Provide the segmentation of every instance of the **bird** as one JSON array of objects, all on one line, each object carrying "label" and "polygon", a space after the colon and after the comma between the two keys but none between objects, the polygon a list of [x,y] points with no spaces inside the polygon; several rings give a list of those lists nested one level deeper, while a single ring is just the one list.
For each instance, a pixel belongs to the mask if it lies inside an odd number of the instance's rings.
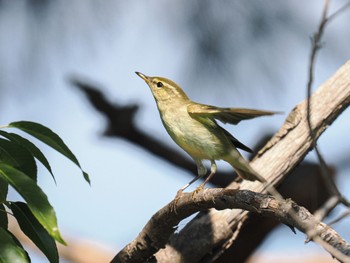
[{"label": "bird", "polygon": [[216,160],[223,160],[230,164],[239,176],[243,179],[251,181],[257,180],[263,183],[267,181],[261,175],[252,168],[247,160],[240,154],[239,149],[249,152],[253,151],[237,139],[218,124],[218,121],[235,125],[244,120],[262,116],[272,115],[278,112],[251,109],[237,108],[225,108],[197,103],[191,100],[177,83],[171,80],[163,77],[151,77],[139,72],[135,72],[138,76],[146,82],[152,93],[157,105],[161,120],[166,130],[175,143],[183,149],[194,161],[197,167],[198,175],[188,183],[177,191],[177,197],[181,195],[183,191],[196,181],[207,174],[207,170],[203,163],[204,159],[211,161],[210,173],[201,185],[195,189],[194,194],[200,192],[209,180],[213,177],[217,170]]}]

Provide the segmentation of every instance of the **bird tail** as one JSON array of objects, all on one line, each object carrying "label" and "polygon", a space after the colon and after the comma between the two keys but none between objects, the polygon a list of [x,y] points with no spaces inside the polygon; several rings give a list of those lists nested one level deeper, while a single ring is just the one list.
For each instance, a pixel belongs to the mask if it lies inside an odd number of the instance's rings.
[{"label": "bird tail", "polygon": [[247,160],[243,158],[243,157],[239,152],[238,150],[234,148],[231,152],[231,154],[230,154],[223,159],[224,160],[230,164],[241,178],[247,180],[251,181],[255,181],[257,180],[261,182],[266,182],[266,180],[252,168]]}]

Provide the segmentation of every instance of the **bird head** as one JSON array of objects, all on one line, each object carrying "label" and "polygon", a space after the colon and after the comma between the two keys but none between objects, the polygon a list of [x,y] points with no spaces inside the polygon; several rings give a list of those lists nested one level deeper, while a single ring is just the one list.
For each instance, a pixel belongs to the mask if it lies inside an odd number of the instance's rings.
[{"label": "bird head", "polygon": [[156,101],[159,102],[172,100],[175,101],[184,100],[188,100],[187,96],[181,88],[176,83],[169,79],[161,77],[150,77],[143,74],[139,72],[134,72],[147,83],[150,88],[153,95]]}]

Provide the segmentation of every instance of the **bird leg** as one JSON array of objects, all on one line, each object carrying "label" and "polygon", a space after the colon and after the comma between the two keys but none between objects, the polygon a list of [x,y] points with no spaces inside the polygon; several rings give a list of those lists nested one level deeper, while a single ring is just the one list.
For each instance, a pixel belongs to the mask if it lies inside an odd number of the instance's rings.
[{"label": "bird leg", "polygon": [[198,173],[198,175],[188,183],[182,187],[182,188],[178,190],[174,200],[173,209],[171,210],[176,211],[176,207],[177,203],[181,196],[184,190],[190,186],[193,183],[204,176],[205,175],[207,171],[201,160],[195,160],[196,162]]},{"label": "bird leg", "polygon": [[201,178],[205,175],[207,171],[204,165],[203,164],[200,160],[196,160],[197,167],[198,173],[198,175],[188,183],[185,185],[179,190],[178,191],[176,197],[177,198],[181,195],[183,191],[196,181]]},{"label": "bird leg", "polygon": [[217,170],[217,166],[216,165],[215,160],[211,160],[211,173],[209,175],[201,185],[197,188],[196,189],[192,194],[192,198],[202,190],[207,182],[213,177]]}]

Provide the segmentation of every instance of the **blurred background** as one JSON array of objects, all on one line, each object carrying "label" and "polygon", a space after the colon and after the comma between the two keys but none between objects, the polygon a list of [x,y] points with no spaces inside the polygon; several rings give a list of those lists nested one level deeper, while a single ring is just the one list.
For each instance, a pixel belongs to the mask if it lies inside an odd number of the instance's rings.
[{"label": "blurred background", "polygon": [[[138,70],[146,75],[167,77],[177,82],[194,101],[214,105],[284,111],[283,115],[244,122],[238,126],[224,126],[246,145],[254,147],[263,136],[275,133],[283,123],[288,112],[306,96],[306,81],[310,49],[310,38],[318,26],[323,6],[322,0],[296,1],[253,0],[247,1],[223,1],[193,0],[164,1],[158,0],[139,1],[85,0],[63,1],[36,0],[20,1],[0,0],[0,124],[6,124],[12,121],[27,120],[39,122],[57,132],[75,154],[92,179],[91,187],[85,183],[78,169],[58,154],[47,148],[43,148],[56,175],[57,186],[45,170],[41,168],[40,184],[56,211],[61,231],[68,241],[85,243],[102,251],[110,258],[134,238],[153,214],[173,199],[177,190],[191,179],[189,172],[172,166],[136,145],[120,138],[105,136],[107,121],[91,104],[83,93],[71,80],[78,79],[96,86],[106,97],[110,103],[122,106],[138,105],[134,121],[139,130],[160,140],[167,145],[181,152],[166,133],[159,118],[155,102],[147,85],[133,73]],[[305,236],[299,231],[295,236],[288,227],[282,225],[273,231],[254,254],[250,262],[308,262],[316,257],[332,263],[330,255],[313,243],[304,244]],[[350,9],[334,19],[326,29],[323,46],[317,59],[314,90],[350,58]],[[337,182],[342,193],[349,199],[350,143],[348,136],[350,113],[347,109],[320,138],[319,144],[326,161],[337,169]],[[346,239],[350,240],[349,219],[345,219],[333,227]],[[342,6],[346,1],[331,1],[330,14]],[[44,258],[34,252],[32,262],[46,262]],[[225,163],[219,162],[218,170],[232,172]],[[326,222],[340,214],[343,209],[337,208]],[[310,162],[316,159],[312,151],[307,157]],[[12,193],[13,199],[19,198]]]}]

